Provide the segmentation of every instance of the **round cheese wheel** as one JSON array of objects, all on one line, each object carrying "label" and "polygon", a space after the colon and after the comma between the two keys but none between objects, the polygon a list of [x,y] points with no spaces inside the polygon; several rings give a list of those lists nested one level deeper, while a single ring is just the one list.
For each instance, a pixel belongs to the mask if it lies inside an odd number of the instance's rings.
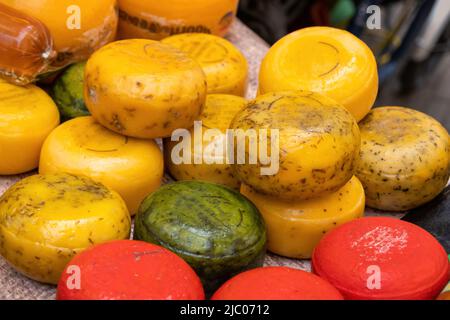
[{"label": "round cheese wheel", "polygon": [[257,208],[248,200],[237,192],[221,185],[199,181],[183,181],[165,185],[145,199],[141,206],[135,222],[134,238],[163,246],[174,252],[183,258],[195,269],[202,280],[207,294],[213,293],[223,282],[238,273],[252,268],[262,266],[266,249],[266,231],[264,222]]},{"label": "round cheese wheel", "polygon": [[162,42],[176,47],[185,52],[186,52],[200,64],[206,76],[208,93],[218,93],[231,94],[241,96],[245,96],[247,86],[248,70],[247,61],[241,52],[230,42],[217,36],[207,34],[195,33],[191,34],[187,33],[169,37],[161,41]]},{"label": "round cheese wheel", "polygon": [[213,295],[212,300],[344,300],[339,291],[326,281],[315,275],[304,271],[286,267],[265,267],[247,271],[236,276],[228,281]]},{"label": "round cheese wheel", "polygon": [[[240,181],[235,177],[232,170],[232,165],[226,160],[228,159],[226,150],[227,142],[227,137],[226,132],[234,116],[246,106],[247,102],[244,98],[236,96],[221,94],[212,94],[207,96],[205,106],[202,113],[198,119],[199,123],[189,130],[189,134],[182,141],[165,139],[164,151],[166,165],[171,175],[178,180],[200,180],[218,183],[228,186],[234,189],[239,189],[240,185]],[[196,162],[196,154],[201,160]]]},{"label": "round cheese wheel", "polygon": [[419,206],[433,199],[444,189],[448,182],[450,171],[450,142],[448,132],[439,122],[427,115],[411,109],[400,107],[384,107],[375,109],[360,123],[361,137],[361,149],[356,168],[356,174],[365,188],[367,205],[381,210],[398,211],[408,210]]},{"label": "round cheese wheel", "polygon": [[[308,199],[336,191],[350,180],[354,172],[354,164],[360,148],[360,135],[356,121],[346,109],[327,97],[307,91],[290,91],[265,94],[258,97],[237,114],[231,125],[237,137],[235,144],[235,173],[239,180],[263,194],[289,200],[301,200]],[[264,148],[270,156],[264,157]],[[251,139],[257,143],[247,143]],[[258,159],[252,163],[252,157]],[[241,131],[245,135],[238,135]],[[245,142],[245,148],[241,147]]]},{"label": "round cheese wheel", "polygon": [[286,36],[277,42],[269,51],[261,65],[259,80],[259,90],[260,94],[286,90],[308,90],[323,94],[335,100],[344,106],[350,111],[357,121],[361,120],[371,109],[376,98],[378,90],[378,77],[376,60],[370,49],[356,37],[347,31],[328,27],[311,27],[301,29]]},{"label": "round cheese wheel", "polygon": [[160,186],[164,171],[163,156],[159,146],[152,140],[145,140],[125,137],[103,127],[91,117],[81,117],[69,121],[56,128],[47,138],[42,149],[39,169],[40,173],[66,172],[74,174],[84,175],[104,184],[121,195],[126,203],[130,213],[135,214],[140,204],[145,197]]},{"label": "round cheese wheel", "polygon": [[45,139],[48,135],[59,123],[59,115],[57,107],[50,97],[41,89],[33,85],[21,87],[10,84],[3,80],[0,80],[0,153],[1,157],[0,164],[0,175],[7,175],[23,173],[32,170],[38,166],[40,150]]},{"label": "round cheese wheel", "polygon": [[234,19],[236,14],[238,4],[238,0],[166,0],[162,2],[157,0],[119,0],[120,10],[119,35],[120,39],[139,38],[146,38],[158,40],[171,35],[183,33],[205,33],[223,36],[226,34]]},{"label": "round cheese wheel", "polygon": [[263,216],[267,226],[268,242],[268,250],[282,256],[301,259],[310,259],[312,254],[313,250],[325,233],[346,222],[363,216],[365,203],[364,190],[358,179],[354,176],[349,182],[336,192],[308,200],[288,201],[266,196],[258,193],[243,183],[241,193],[254,203],[258,208]]},{"label": "round cheese wheel", "polygon": [[131,225],[131,220],[124,202],[117,193],[86,177],[77,176],[64,173],[36,175],[25,178],[10,188],[0,199],[0,254],[19,272],[35,280],[47,283],[56,284],[67,263],[78,253],[95,244],[117,239],[125,239],[129,237]]},{"label": "round cheese wheel", "polygon": [[86,104],[93,117],[102,125],[121,134],[139,138],[153,138],[170,136],[175,129],[182,128],[190,128],[200,113],[206,98],[206,78],[200,66],[186,54],[171,46],[150,40],[137,39],[114,42],[97,51],[88,61],[85,70],[85,90],[84,95]]},{"label": "round cheese wheel", "polygon": [[447,283],[449,278],[449,264],[445,250],[433,236],[424,230],[414,225],[395,218],[379,217],[369,217],[355,220],[347,223],[331,231],[320,241],[313,254],[312,262],[314,272],[334,285],[343,295],[347,299],[435,299]]},{"label": "round cheese wheel", "polygon": [[55,66],[63,66],[69,63],[85,60],[96,50],[115,39],[118,22],[117,5],[116,0],[79,0],[75,1],[71,0],[0,0],[0,2],[12,7],[29,15],[33,16],[43,22],[49,30],[54,41],[54,46],[58,54]]},{"label": "round cheese wheel", "polygon": [[[57,300],[204,300],[204,293],[200,280],[190,266],[175,254],[159,246],[140,241],[123,240],[114,241],[98,245],[83,252],[71,260],[64,271],[58,285],[57,294]],[[79,279],[75,278],[80,275]]]}]

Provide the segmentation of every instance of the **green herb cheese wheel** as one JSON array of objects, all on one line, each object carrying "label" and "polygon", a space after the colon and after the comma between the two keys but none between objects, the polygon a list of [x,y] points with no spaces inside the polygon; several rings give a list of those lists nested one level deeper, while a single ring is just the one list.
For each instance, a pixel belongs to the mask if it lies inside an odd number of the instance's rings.
[{"label": "green herb cheese wheel", "polygon": [[247,199],[233,190],[220,185],[201,181],[181,181],[171,184],[165,185],[145,199],[141,206],[135,222],[135,228],[134,239],[141,240],[160,245],[169,249],[183,258],[195,269],[202,280],[207,294],[211,293],[232,276],[245,270],[261,266],[264,258],[266,246],[266,229],[261,215],[256,207]]},{"label": "green herb cheese wheel", "polygon": [[69,67],[65,71],[56,81],[52,89],[51,95],[57,105],[63,120],[67,120],[82,116],[86,116],[90,114],[84,102],[83,91],[85,62],[80,62]]}]

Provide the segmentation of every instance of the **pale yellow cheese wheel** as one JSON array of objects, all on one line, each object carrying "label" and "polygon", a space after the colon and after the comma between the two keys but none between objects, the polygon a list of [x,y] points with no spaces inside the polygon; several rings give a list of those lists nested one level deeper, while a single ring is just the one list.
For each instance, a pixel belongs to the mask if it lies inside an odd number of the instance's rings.
[{"label": "pale yellow cheese wheel", "polygon": [[121,134],[139,138],[153,138],[170,136],[175,129],[182,128],[190,128],[193,124],[194,119],[200,114],[206,98],[206,78],[199,64],[183,52],[171,46],[156,41],[140,39],[133,39],[114,42],[102,48],[92,55],[86,65],[84,95],[86,104],[93,117],[102,125]]},{"label": "pale yellow cheese wheel", "polygon": [[42,149],[39,170],[41,174],[60,172],[65,172],[84,175],[104,184],[121,195],[125,201],[131,214],[135,214],[142,200],[149,194],[157,189],[161,184],[164,168],[162,152],[157,144],[152,140],[147,140],[125,137],[107,129],[100,125],[91,117],[81,117],[70,120],[57,128],[47,138]]},{"label": "pale yellow cheese wheel", "polygon": [[309,259],[316,245],[327,232],[344,223],[363,216],[365,203],[364,189],[357,178],[353,177],[350,181],[336,192],[308,200],[286,201],[260,194],[246,185],[242,185],[241,193],[253,202],[261,212],[266,223],[268,235],[268,249],[272,252],[286,257],[302,259]]},{"label": "pale yellow cheese wheel", "polygon": [[360,123],[361,137],[362,141],[360,155],[357,162],[356,174],[364,186],[367,198],[367,205],[374,208],[391,211],[403,211],[417,207],[433,199],[444,189],[448,182],[450,170],[450,144],[447,130],[437,121],[428,115],[412,109],[401,107],[390,106],[373,109]]},{"label": "pale yellow cheese wheel", "polygon": [[[241,97],[231,95],[219,94],[212,94],[207,96],[205,107],[198,119],[202,135],[199,140],[195,138],[195,128],[190,128],[188,142],[191,146],[186,149],[188,155],[173,149],[184,141],[173,141],[167,137],[164,142],[164,152],[166,165],[171,175],[178,180],[200,180],[212,182],[225,185],[234,189],[239,189],[240,185],[240,181],[233,175],[232,164],[227,164],[227,151],[226,153],[227,139],[226,132],[234,116],[247,105],[247,100]],[[175,157],[185,156],[189,159],[189,163],[176,164],[173,160],[172,152],[175,152]],[[201,163],[196,164],[194,158],[197,150],[201,150]],[[214,135],[208,136],[205,135],[207,129],[213,129],[217,131]]]},{"label": "pale yellow cheese wheel", "polygon": [[207,34],[195,33],[187,33],[169,37],[161,41],[162,42],[176,47],[185,52],[186,52],[200,64],[207,78],[207,89],[209,94],[220,93],[244,96],[246,92],[248,73],[248,65],[246,60],[242,53],[230,42],[217,36]]},{"label": "pale yellow cheese wheel", "polygon": [[10,188],[0,199],[0,254],[19,272],[35,280],[47,283],[56,284],[68,262],[78,253],[93,245],[113,240],[126,239],[130,236],[131,220],[124,202],[117,193],[86,177],[72,175],[64,173],[57,174],[36,175],[25,178]]},{"label": "pale yellow cheese wheel", "polygon": [[0,175],[9,175],[23,173],[31,170],[37,168],[39,160],[39,156],[42,145],[47,136],[59,123],[59,113],[57,108],[52,99],[41,89],[36,86],[32,85],[21,87],[10,84],[3,80],[0,80]]},{"label": "pale yellow cheese wheel", "polygon": [[280,40],[271,48],[262,62],[259,78],[259,90],[260,94],[286,90],[308,90],[323,94],[337,101],[349,110],[358,122],[372,109],[378,90],[378,75],[375,57],[367,45],[347,31],[328,27],[311,27],[298,30],[286,36]]}]

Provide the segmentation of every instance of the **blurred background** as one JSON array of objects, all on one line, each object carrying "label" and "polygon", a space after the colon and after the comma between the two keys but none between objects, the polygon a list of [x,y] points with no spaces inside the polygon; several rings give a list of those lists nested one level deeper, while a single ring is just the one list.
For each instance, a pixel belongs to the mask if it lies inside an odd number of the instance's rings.
[{"label": "blurred background", "polygon": [[[380,77],[380,93],[375,106],[392,105],[399,105],[413,108],[427,113],[438,119],[450,130],[450,0],[382,0],[376,1],[358,0],[240,0],[238,17],[271,45],[283,36],[302,27],[319,25],[332,26],[346,29],[361,38],[370,46],[377,58]],[[367,24],[368,18],[377,13],[371,9],[374,4],[379,8],[380,28],[368,29]]]}]

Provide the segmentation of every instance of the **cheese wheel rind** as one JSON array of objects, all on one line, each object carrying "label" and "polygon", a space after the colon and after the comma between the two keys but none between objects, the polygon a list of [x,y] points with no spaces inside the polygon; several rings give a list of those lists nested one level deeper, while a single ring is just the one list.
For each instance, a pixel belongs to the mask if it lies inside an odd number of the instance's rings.
[{"label": "cheese wheel rind", "polygon": [[391,211],[405,211],[419,206],[433,199],[444,189],[448,182],[450,171],[450,143],[448,132],[439,122],[427,115],[411,109],[400,107],[389,107],[374,108],[360,124],[361,136],[362,141],[360,155],[357,162],[357,170],[356,174],[365,188],[367,205],[374,208]]},{"label": "cheese wheel rind", "polygon": [[170,136],[175,129],[191,127],[196,117],[201,113],[206,97],[206,78],[200,66],[186,54],[171,46],[150,40],[138,39],[116,41],[98,50],[86,63],[84,95],[86,105],[94,118],[101,124],[109,129],[124,135],[140,138],[153,138]]},{"label": "cheese wheel rind", "polygon": [[350,33],[344,30],[327,27],[309,27],[294,32],[281,39],[271,48],[262,62],[259,78],[259,90],[261,94],[272,92],[288,90],[307,90],[320,93],[334,99],[348,109],[353,115],[357,121],[361,120],[371,109],[376,98],[378,90],[378,74],[376,61],[374,55],[366,44]]},{"label": "cheese wheel rind", "polygon": [[241,96],[245,96],[247,87],[248,71],[248,65],[244,56],[232,43],[225,39],[213,35],[197,33],[187,33],[168,37],[161,42],[174,46],[187,53],[199,63],[205,73],[207,81],[207,89],[209,94],[220,93]]},{"label": "cheese wheel rind", "polygon": [[36,175],[25,178],[14,185],[0,198],[0,254],[19,272],[35,280],[42,282],[56,284],[64,268],[73,256],[94,244],[117,239],[125,239],[129,237],[131,226],[131,220],[125,204],[118,194],[86,177],[72,175],[64,173]]},{"label": "cheese wheel rind", "polygon": [[66,172],[80,175],[84,175],[104,184],[113,190],[119,193],[126,203],[130,213],[134,215],[137,211],[142,200],[149,194],[157,189],[161,184],[164,168],[162,152],[157,144],[152,140],[145,140],[125,137],[103,127],[91,117],[81,117],[66,122],[57,128],[49,135],[44,144],[41,153],[39,170],[41,174],[60,172]]},{"label": "cheese wheel rind", "polygon": [[365,199],[363,187],[357,178],[353,177],[350,181],[336,192],[308,200],[288,201],[278,199],[260,194],[243,184],[241,188],[241,193],[254,203],[260,211],[266,223],[268,242],[268,250],[276,254],[287,257],[299,259],[310,259],[314,249],[324,235],[338,226],[354,219],[364,216]]},{"label": "cheese wheel rind", "polygon": [[[276,135],[272,136],[272,130],[278,130],[279,158],[278,172],[267,175],[262,174],[261,168],[266,167],[260,160],[255,164],[251,163],[249,156],[255,156],[255,148],[249,149],[249,143],[245,142],[245,164],[235,163],[234,167],[235,173],[239,180],[248,185],[260,193],[289,200],[301,200],[308,199],[336,191],[348,182],[353,175],[355,161],[358,155],[360,144],[360,136],[357,124],[352,116],[346,109],[327,97],[315,93],[304,91],[288,91],[261,95],[251,102],[234,118],[231,127],[237,133],[237,128],[246,133],[251,128],[250,134],[256,130],[258,144],[266,142],[259,137],[265,134],[270,142],[270,150],[277,143]],[[239,152],[240,146],[237,140],[235,157],[240,157]],[[272,167],[276,168],[276,158],[270,155]],[[261,159],[260,152],[257,158]]]},{"label": "cheese wheel rind", "polygon": [[8,175],[24,173],[36,168],[38,166],[40,150],[45,139],[48,135],[59,123],[59,112],[54,102],[43,90],[38,87],[33,85],[29,85],[22,87],[10,84],[3,80],[0,80],[0,153],[1,157],[0,164],[0,175]]}]

